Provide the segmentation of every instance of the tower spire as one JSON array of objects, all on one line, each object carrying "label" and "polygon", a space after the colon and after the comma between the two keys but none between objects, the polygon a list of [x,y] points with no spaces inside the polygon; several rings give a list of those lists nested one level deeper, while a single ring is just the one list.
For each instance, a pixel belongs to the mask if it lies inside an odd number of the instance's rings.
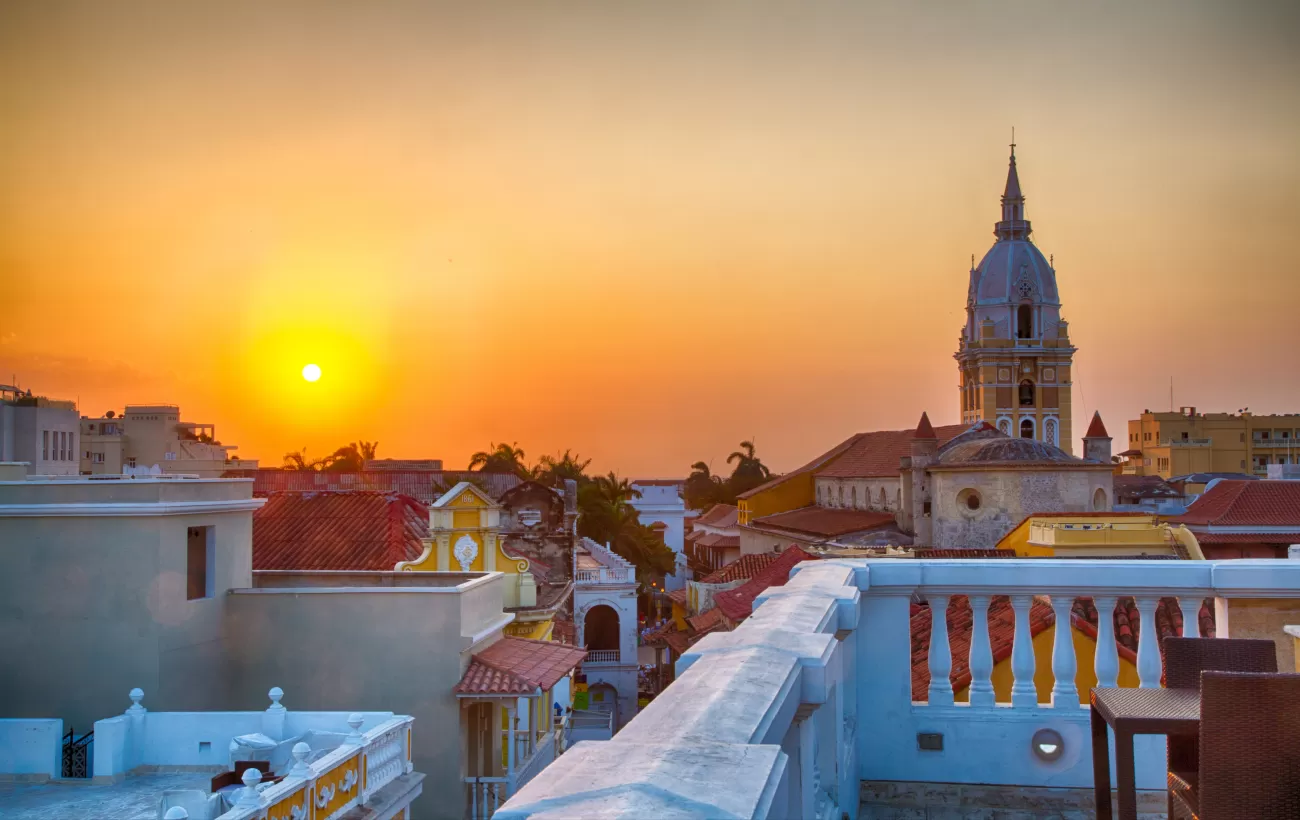
[{"label": "tower spire", "polygon": [[1002,208],[1002,219],[995,225],[995,234],[1000,240],[1011,239],[1026,239],[1031,231],[1030,223],[1024,217],[1024,198],[1019,180],[1015,154],[1014,127],[1013,130],[1007,180],[1001,200]]}]

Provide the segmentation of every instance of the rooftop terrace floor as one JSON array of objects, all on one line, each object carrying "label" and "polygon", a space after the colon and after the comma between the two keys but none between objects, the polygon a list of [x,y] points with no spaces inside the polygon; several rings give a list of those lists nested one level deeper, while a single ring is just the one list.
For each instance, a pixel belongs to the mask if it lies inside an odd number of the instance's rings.
[{"label": "rooftop terrace floor", "polygon": [[157,820],[160,797],[166,789],[197,789],[207,792],[211,783],[212,773],[185,772],[132,775],[119,783],[98,785],[85,781],[54,780],[41,783],[0,781],[0,816],[8,820],[66,820],[73,817],[89,820]]}]

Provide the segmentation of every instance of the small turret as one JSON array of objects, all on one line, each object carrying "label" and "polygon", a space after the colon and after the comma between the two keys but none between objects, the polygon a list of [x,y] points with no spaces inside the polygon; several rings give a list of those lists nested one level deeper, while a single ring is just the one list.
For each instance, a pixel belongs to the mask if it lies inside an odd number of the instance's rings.
[{"label": "small turret", "polygon": [[1107,463],[1111,463],[1112,440],[1103,424],[1099,412],[1095,412],[1089,427],[1083,439],[1084,447],[1083,457],[1087,460]]},{"label": "small turret", "polygon": [[913,529],[916,544],[928,545],[932,542],[931,507],[932,499],[927,468],[935,459],[938,447],[938,439],[927,415],[924,411],[910,441],[910,478],[911,490],[910,495]]}]

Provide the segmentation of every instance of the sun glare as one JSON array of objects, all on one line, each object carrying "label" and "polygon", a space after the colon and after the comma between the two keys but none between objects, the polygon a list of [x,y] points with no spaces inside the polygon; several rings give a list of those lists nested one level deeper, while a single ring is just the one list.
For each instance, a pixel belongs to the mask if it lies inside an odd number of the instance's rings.
[{"label": "sun glare", "polygon": [[302,370],[302,375],[305,380],[309,382],[315,382],[319,380],[322,374],[321,368],[315,364],[306,364]]}]

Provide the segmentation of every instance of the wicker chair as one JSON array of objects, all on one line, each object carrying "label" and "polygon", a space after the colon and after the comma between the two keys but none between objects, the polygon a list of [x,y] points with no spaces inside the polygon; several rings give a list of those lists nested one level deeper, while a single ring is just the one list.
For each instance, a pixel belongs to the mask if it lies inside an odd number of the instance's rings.
[{"label": "wicker chair", "polygon": [[1271,674],[1207,671],[1201,677],[1200,760],[1196,772],[1169,772],[1168,781],[1173,817],[1195,820],[1294,820],[1300,816],[1300,674]]},{"label": "wicker chair", "polygon": [[[1202,671],[1273,673],[1277,671],[1276,650],[1272,640],[1166,637],[1163,642],[1164,656],[1164,684],[1166,688],[1200,689]],[[1169,737],[1167,743],[1167,772],[1185,777],[1193,777],[1199,768],[1198,739],[1194,737]],[[1177,816],[1173,793],[1168,798],[1168,815],[1171,819]]]}]

